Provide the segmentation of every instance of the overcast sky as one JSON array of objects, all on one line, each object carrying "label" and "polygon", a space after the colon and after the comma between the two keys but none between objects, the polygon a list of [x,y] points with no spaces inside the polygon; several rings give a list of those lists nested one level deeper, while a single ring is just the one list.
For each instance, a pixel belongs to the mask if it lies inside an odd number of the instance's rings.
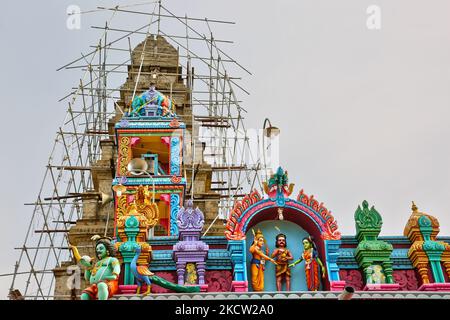
[{"label": "overcast sky", "polygon": [[[450,124],[450,2],[445,0],[407,0],[385,1],[347,0],[281,1],[235,1],[188,0],[162,2],[176,14],[230,20],[237,24],[220,29],[220,37],[236,42],[223,48],[254,74],[243,79],[243,84],[251,92],[249,96],[240,96],[248,113],[245,121],[248,128],[260,128],[266,116],[280,129],[281,164],[288,171],[291,182],[296,184],[295,195],[301,188],[324,203],[334,214],[343,235],[353,235],[355,231],[353,216],[357,205],[366,200],[380,212],[384,221],[382,235],[400,235],[411,212],[411,200],[415,200],[419,209],[437,217],[441,225],[441,235],[450,235]],[[105,19],[96,22],[94,15],[83,15],[81,30],[68,30],[66,26],[66,8],[72,4],[79,5],[83,11],[93,9],[98,5],[111,5],[125,1],[62,0],[26,1],[4,1],[0,15],[0,98],[3,114],[1,133],[3,140],[0,162],[4,177],[0,189],[1,198],[0,207],[3,229],[0,235],[2,250],[0,273],[10,273],[19,254],[12,249],[21,245],[33,210],[22,203],[35,201],[57,129],[63,121],[67,104],[56,102],[77,84],[78,74],[55,71],[58,67],[88,51],[99,36],[99,31],[88,28],[92,24],[103,25]],[[372,31],[367,28],[367,7],[377,5],[381,10],[381,29]],[[0,278],[0,292],[6,296],[11,279]],[[125,25],[133,16],[125,15],[120,17]]]}]

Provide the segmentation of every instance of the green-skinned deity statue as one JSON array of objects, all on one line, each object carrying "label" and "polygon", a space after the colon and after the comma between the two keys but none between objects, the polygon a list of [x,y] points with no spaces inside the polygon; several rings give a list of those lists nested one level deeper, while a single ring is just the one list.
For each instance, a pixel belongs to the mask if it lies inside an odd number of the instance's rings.
[{"label": "green-skinned deity statue", "polygon": [[95,248],[96,260],[88,256],[80,256],[78,249],[74,246],[70,246],[78,263],[79,263],[86,269],[85,274],[85,278],[89,285],[86,289],[84,289],[81,295],[81,300],[92,300],[96,299],[101,300],[106,300],[114,295],[118,290],[118,280],[120,272],[120,265],[119,261],[115,256],[115,249],[110,238],[97,236],[92,236],[92,240],[95,241]]}]

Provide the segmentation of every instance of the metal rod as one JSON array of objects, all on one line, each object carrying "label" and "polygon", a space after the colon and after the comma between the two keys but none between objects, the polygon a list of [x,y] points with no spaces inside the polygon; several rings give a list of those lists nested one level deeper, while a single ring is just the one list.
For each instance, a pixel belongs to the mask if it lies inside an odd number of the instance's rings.
[{"label": "metal rod", "polygon": [[[97,48],[97,49],[92,51],[85,55],[72,61],[61,67],[56,70],[59,71],[75,63],[84,59],[86,58],[84,57],[88,57],[97,52],[97,51],[103,49],[101,48]],[[123,36],[113,41],[108,43],[108,46],[113,44],[127,37],[135,32],[137,32],[149,26],[150,25],[146,25],[144,26],[139,28],[130,33]],[[156,23],[154,22],[153,22],[151,23]]]},{"label": "metal rod", "polygon": [[[189,57],[185,55],[169,54],[171,53],[158,52],[157,56],[165,56],[183,58],[187,58]],[[131,52],[130,51],[130,49],[126,49],[114,47],[109,47],[108,50],[115,51]],[[224,59],[220,60],[223,62],[230,63],[234,63],[237,61],[233,60]],[[190,58],[195,60],[197,59],[201,60],[203,59],[207,59],[209,58],[201,57],[192,57]],[[132,52],[137,53],[139,53],[143,50],[138,50],[136,49]],[[97,46],[89,46],[92,48],[97,48]],[[147,53],[148,56],[150,56],[153,54],[151,53]],[[69,69],[73,67],[71,67],[66,68]]]},{"label": "metal rod", "polygon": [[[181,18],[176,16],[166,8],[163,6],[160,7],[162,8],[171,15],[182,23],[186,25],[189,29],[193,31],[193,32],[201,37],[204,36],[202,37],[207,38],[203,35],[202,35],[195,30],[188,26],[186,22],[184,22],[180,19]],[[241,65],[240,64],[236,62],[237,65],[246,72],[250,75],[252,75],[250,71],[249,71]],[[218,49],[221,53],[225,55],[228,59],[234,60],[227,54],[220,49]],[[213,20],[208,20],[209,22],[213,22]]]},{"label": "metal rod", "polygon": [[[60,230],[54,229],[52,230],[36,230],[33,232],[38,233],[52,233],[61,232],[65,233],[70,231],[68,229],[64,230]],[[54,248],[56,247],[52,247],[50,248]]]},{"label": "metal rod", "polygon": [[[125,32],[129,33],[133,31],[128,30],[112,28],[108,28],[95,26],[91,26],[91,28],[95,29],[99,29],[111,31],[120,32]],[[231,44],[235,42],[227,40],[215,40],[217,39],[213,40],[220,43],[227,43]],[[167,36],[173,38],[185,39],[185,36],[169,35]],[[203,38],[190,37],[189,39],[192,40],[196,40],[205,41],[205,39]],[[132,32],[135,34],[139,34],[146,35],[146,33],[144,32]]]},{"label": "metal rod", "polygon": [[[144,15],[149,15],[153,16],[155,14],[143,12],[127,10],[112,8],[101,7],[97,7],[98,9],[107,10],[114,10],[120,12],[137,14]],[[160,14],[157,16],[165,18],[174,18],[179,19],[179,18],[188,20],[197,21],[204,21],[204,18],[181,17],[178,17],[171,14],[172,15],[166,15]],[[235,24],[235,22],[220,20],[214,19],[210,19],[212,20],[207,20],[214,23],[229,24]]]}]

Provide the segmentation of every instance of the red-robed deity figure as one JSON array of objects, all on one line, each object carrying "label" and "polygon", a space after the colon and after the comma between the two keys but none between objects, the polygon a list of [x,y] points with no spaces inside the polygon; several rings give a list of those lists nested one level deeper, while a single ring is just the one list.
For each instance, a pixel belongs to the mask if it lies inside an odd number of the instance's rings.
[{"label": "red-robed deity figure", "polygon": [[303,239],[304,250],[300,259],[299,259],[288,266],[293,267],[304,260],[305,262],[305,274],[307,286],[309,291],[317,291],[320,286],[320,278],[319,265],[321,269],[322,278],[325,278],[326,270],[323,264],[319,258],[317,248],[313,240],[312,235]]},{"label": "red-robed deity figure", "polygon": [[277,263],[276,268],[276,281],[277,291],[282,291],[282,283],[284,279],[286,286],[286,291],[290,291],[290,279],[291,277],[289,264],[289,260],[293,260],[293,257],[291,253],[287,248],[287,244],[286,235],[280,233],[276,237],[276,248],[271,256],[275,259]]}]

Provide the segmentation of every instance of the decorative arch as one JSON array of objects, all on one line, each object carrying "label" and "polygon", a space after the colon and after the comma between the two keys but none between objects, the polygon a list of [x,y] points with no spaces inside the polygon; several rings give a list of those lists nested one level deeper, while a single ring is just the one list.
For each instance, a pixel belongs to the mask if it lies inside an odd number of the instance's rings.
[{"label": "decorative arch", "polygon": [[338,240],[342,237],[338,229],[337,223],[330,211],[321,203],[316,200],[313,195],[307,196],[302,189],[299,193],[296,200],[288,198],[286,198],[282,207],[276,199],[270,198],[264,200],[257,190],[244,197],[242,201],[237,201],[232,210],[227,221],[225,234],[228,240],[245,240],[247,232],[252,226],[261,221],[268,220],[275,220],[277,216],[277,212],[278,208],[283,208],[283,214],[286,220],[294,222],[301,226],[316,238],[324,240]]},{"label": "decorative arch", "polygon": [[328,271],[328,276],[324,283],[325,287],[334,290],[338,289],[342,290],[344,285],[339,279],[337,260],[341,235],[338,229],[337,223],[330,211],[321,203],[316,200],[313,195],[309,196],[302,189],[294,200],[289,198],[292,193],[294,185],[288,183],[287,171],[279,167],[277,171],[267,182],[263,183],[265,193],[269,196],[265,200],[256,189],[240,201],[236,201],[227,219],[225,235],[228,240],[228,247],[234,267],[234,279],[232,285],[232,291],[248,291],[248,286],[246,266],[246,233],[254,226],[263,221],[278,220],[280,208],[285,220],[295,223],[309,234],[314,237],[319,254],[327,265]]}]

